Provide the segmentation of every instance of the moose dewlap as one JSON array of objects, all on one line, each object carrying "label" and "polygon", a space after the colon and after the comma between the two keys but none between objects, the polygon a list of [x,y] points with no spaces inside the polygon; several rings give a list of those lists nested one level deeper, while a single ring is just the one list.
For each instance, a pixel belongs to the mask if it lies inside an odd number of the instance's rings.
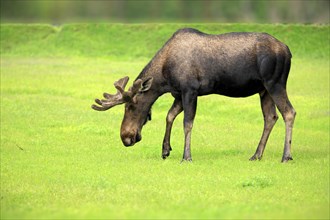
[{"label": "moose dewlap", "polygon": [[233,97],[246,97],[258,93],[260,97],[262,111],[264,118],[264,129],[259,143],[255,153],[249,160],[261,159],[270,133],[278,118],[276,111],[277,107],[285,122],[285,138],[282,162],[292,161],[291,147],[292,130],[296,113],[287,96],[286,87],[292,56],[288,47],[283,43],[266,33],[231,33],[216,35],[210,35],[191,28],[177,30],[172,36],[145,67],[127,91],[125,91],[125,87],[128,82],[128,77],[123,78],[114,83],[117,90],[115,95],[104,93],[104,100],[95,99],[97,105],[92,105],[93,110],[104,111],[116,105],[125,103],[125,113],[120,132],[122,141],[125,146],[132,146],[141,140],[141,131],[144,124],[151,119],[151,107],[158,97],[165,93],[171,92],[175,100],[167,115],[166,122],[166,129],[162,147],[162,155],[164,159],[169,156],[171,151],[170,138],[173,122],[178,114],[184,111],[184,132],[185,138],[183,160],[192,160],[190,148],[191,132],[195,116],[198,96],[217,94]]}]

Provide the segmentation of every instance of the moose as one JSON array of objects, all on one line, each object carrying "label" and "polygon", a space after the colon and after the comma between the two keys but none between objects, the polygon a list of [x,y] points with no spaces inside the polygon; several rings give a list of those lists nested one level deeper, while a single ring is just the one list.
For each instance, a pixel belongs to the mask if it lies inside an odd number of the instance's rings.
[{"label": "moose", "polygon": [[125,91],[125,87],[129,80],[127,76],[113,83],[118,92],[114,95],[103,93],[104,99],[95,99],[96,104],[92,105],[93,110],[104,111],[116,105],[125,104],[125,112],[120,131],[121,140],[125,146],[132,146],[141,140],[141,129],[151,117],[151,107],[160,96],[166,93],[171,93],[174,98],[174,102],[168,112],[166,119],[166,129],[162,146],[162,156],[165,160],[170,154],[171,149],[170,138],[173,123],[178,114],[184,112],[183,122],[184,126],[184,144],[183,161],[192,161],[190,146],[191,142],[191,134],[196,111],[198,96],[217,94],[232,97],[247,97],[258,93],[260,97],[261,107],[264,119],[264,129],[255,153],[249,160],[261,160],[268,138],[278,118],[276,111],[276,106],[285,121],[285,138],[282,162],[292,161],[291,147],[292,130],[296,113],[288,98],[286,87],[291,64],[292,54],[286,45],[267,33],[243,32],[237,32],[215,35],[207,34],[193,28],[186,28],[177,30],[144,68],[129,89]]}]

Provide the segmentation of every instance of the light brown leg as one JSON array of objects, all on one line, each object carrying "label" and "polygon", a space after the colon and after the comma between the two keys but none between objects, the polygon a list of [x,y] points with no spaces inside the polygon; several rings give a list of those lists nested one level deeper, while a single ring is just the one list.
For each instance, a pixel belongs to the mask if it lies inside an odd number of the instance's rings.
[{"label": "light brown leg", "polygon": [[260,93],[260,98],[262,111],[264,119],[264,129],[259,143],[255,153],[250,159],[251,161],[254,160],[259,160],[262,158],[265,147],[270,134],[273,128],[273,127],[278,119],[278,114],[277,116],[275,104],[271,97],[267,91],[263,91],[265,92]]},{"label": "light brown leg", "polygon": [[183,111],[182,104],[181,100],[177,99],[175,99],[174,102],[167,115],[166,122],[166,130],[165,135],[163,140],[162,155],[163,159],[165,159],[170,155],[170,151],[172,150],[170,143],[170,138],[172,126],[174,121],[178,114],[179,114]]},{"label": "light brown leg", "polygon": [[272,97],[283,118],[285,122],[286,132],[285,136],[284,149],[282,160],[282,162],[286,162],[293,159],[292,158],[291,152],[292,132],[293,126],[296,114],[296,112],[290,102],[288,98],[287,94],[285,90],[283,90],[280,92],[272,95]]}]

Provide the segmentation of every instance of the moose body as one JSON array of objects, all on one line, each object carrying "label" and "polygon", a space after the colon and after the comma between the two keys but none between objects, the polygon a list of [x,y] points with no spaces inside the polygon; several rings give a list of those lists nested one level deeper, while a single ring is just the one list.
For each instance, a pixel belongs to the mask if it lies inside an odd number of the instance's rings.
[{"label": "moose body", "polygon": [[141,140],[141,130],[149,117],[152,105],[162,94],[170,92],[175,99],[173,104],[168,113],[166,120],[166,130],[163,142],[162,155],[164,159],[170,155],[171,148],[170,143],[170,136],[173,122],[178,114],[184,111],[184,129],[185,139],[183,160],[191,160],[190,144],[192,128],[197,106],[197,97],[210,94],[218,94],[233,97],[248,97],[259,92],[264,120],[264,128],[261,139],[255,153],[249,160],[261,159],[270,133],[277,119],[276,107],[278,108],[285,122],[286,132],[282,163],[292,159],[291,152],[291,141],[293,124],[296,113],[287,96],[286,85],[291,63],[291,54],[287,46],[270,35],[263,33],[230,33],[218,35],[210,35],[191,28],[177,30],[142,71],[128,91],[123,91],[128,81],[128,76],[114,83],[118,91],[116,95],[104,94],[105,100],[96,99],[97,104],[91,107],[96,110],[104,111],[118,104],[125,103],[125,113],[121,128],[121,138],[125,146],[131,146]]}]

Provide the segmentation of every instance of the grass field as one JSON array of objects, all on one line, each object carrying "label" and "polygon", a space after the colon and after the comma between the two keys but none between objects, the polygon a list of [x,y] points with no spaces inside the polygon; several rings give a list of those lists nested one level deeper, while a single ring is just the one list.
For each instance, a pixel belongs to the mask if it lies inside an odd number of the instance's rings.
[{"label": "grass field", "polygon": [[[1,219],[127,219],[324,219],[329,219],[329,121],[330,117],[329,94],[329,26],[305,25],[272,25],[214,24],[206,25],[157,24],[139,25],[77,24],[58,27],[43,25],[1,25]],[[178,118],[173,126],[171,156],[165,160],[161,160],[161,146],[165,128],[165,118],[174,98],[165,94],[153,105],[153,120],[146,125],[142,132],[142,141],[132,148],[124,148],[118,135],[124,110],[122,105],[102,113],[91,110],[90,104],[105,91],[114,92],[113,82],[126,74],[133,80],[175,29],[185,26],[192,26],[211,33],[219,33],[231,31],[258,31],[269,32],[289,45],[293,54],[292,67],[288,82],[288,94],[297,112],[293,135],[292,151],[294,160],[286,164],[280,163],[283,147],[285,127],[282,120],[278,120],[270,137],[262,160],[254,162],[248,160],[254,153],[263,128],[263,122],[258,95],[243,99],[235,99],[213,95],[200,98],[192,136],[192,151],[193,163],[180,163],[183,151],[182,114]]]}]

